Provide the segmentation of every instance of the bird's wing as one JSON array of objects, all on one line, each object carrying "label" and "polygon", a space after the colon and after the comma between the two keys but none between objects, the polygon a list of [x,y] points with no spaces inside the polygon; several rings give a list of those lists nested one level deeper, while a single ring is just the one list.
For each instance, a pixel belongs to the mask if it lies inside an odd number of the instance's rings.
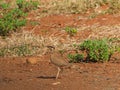
[{"label": "bird's wing", "polygon": [[57,55],[53,54],[52,56],[51,54],[51,62],[56,65],[59,66],[66,66],[68,64],[64,59],[64,58],[60,56],[62,55]]}]

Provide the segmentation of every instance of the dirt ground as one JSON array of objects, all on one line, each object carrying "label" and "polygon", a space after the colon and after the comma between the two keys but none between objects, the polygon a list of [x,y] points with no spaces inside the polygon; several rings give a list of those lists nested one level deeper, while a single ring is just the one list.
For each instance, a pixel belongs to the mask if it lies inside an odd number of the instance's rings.
[{"label": "dirt ground", "polygon": [[[56,81],[55,77],[57,72],[57,68],[52,64],[49,61],[49,56],[38,57],[34,57],[35,60],[38,61],[36,64],[30,64],[26,63],[27,58],[34,58],[32,57],[27,57],[7,58],[0,58],[0,90],[120,90],[120,53],[115,53],[111,58],[110,62],[104,63],[77,63],[73,64],[73,68],[69,69],[64,69],[60,76]],[[78,27],[83,26],[89,26],[96,25],[96,23],[99,27],[104,26],[120,25],[120,15],[114,16],[116,15],[102,15],[95,17],[97,18],[90,19],[86,19],[86,15],[75,14],[71,14],[67,15],[66,14],[58,15],[51,15],[40,18],[37,18],[36,14],[39,10],[35,13],[34,11],[30,13],[27,19],[31,21],[35,21],[39,23],[39,24],[35,26],[31,26],[30,24],[24,27],[24,30],[32,31],[36,34],[52,36],[61,36],[61,34],[64,39],[66,35],[66,33],[61,31],[60,29],[65,27],[68,26]],[[98,34],[99,37],[99,31],[98,33],[94,32],[90,29],[88,29],[83,31],[78,32],[76,36],[74,37],[77,39],[81,38],[84,39],[88,38],[91,34]],[[115,35],[115,36],[120,37],[120,29],[112,31],[112,33],[108,33],[108,31],[105,31],[105,36],[111,37]],[[103,34],[104,30],[103,32],[102,30],[102,36]]]},{"label": "dirt ground", "polygon": [[[49,58],[47,57],[48,58],[33,57],[35,58],[33,59],[39,60],[39,62],[35,64],[28,64],[27,65],[26,60],[28,57],[23,57],[19,58],[1,58],[0,61],[0,90],[120,90],[120,71],[119,69],[120,65],[120,61],[117,60],[117,62],[113,61],[112,61],[105,63],[85,63],[73,64],[73,67],[70,69],[64,69],[60,76],[56,81],[55,76],[57,72],[57,69],[53,64],[49,63]],[[119,57],[120,54],[117,54],[119,55],[115,57]],[[28,58],[33,58],[32,56]]]}]

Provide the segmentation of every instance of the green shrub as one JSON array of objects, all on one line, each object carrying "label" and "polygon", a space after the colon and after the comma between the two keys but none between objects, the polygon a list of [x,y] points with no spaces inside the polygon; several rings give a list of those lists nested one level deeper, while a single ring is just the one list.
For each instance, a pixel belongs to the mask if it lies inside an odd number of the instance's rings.
[{"label": "green shrub", "polygon": [[0,3],[0,7],[3,9],[7,9],[11,6],[7,3],[2,3],[1,5]]},{"label": "green shrub", "polygon": [[70,61],[68,62],[73,63],[77,63],[83,61],[84,56],[82,55],[84,54],[80,54],[76,53],[77,54],[68,54],[68,59],[70,59]]},{"label": "green shrub", "polygon": [[87,40],[83,42],[83,43],[79,45],[79,49],[83,51],[86,51],[87,55],[87,58],[85,58],[89,61],[92,61],[97,62],[98,61],[105,62],[109,60],[111,52],[110,54],[110,52],[109,47],[106,40],[104,39],[100,40]]},{"label": "green shrub", "polygon": [[36,9],[39,3],[36,1],[31,1],[33,0],[28,1],[22,0],[16,0],[16,2],[18,6],[18,8],[25,12],[28,12],[33,9]]},{"label": "green shrub", "polygon": [[65,30],[70,36],[74,36],[77,32],[77,29],[69,27],[66,27]]},{"label": "green shrub", "polygon": [[0,5],[2,8],[2,12],[0,12],[2,16],[0,19],[0,35],[5,36],[10,34],[8,33],[15,31],[21,27],[21,26],[25,26],[26,25],[26,21],[25,16],[27,15],[26,11],[27,12],[33,9],[37,8],[38,4],[38,2],[30,0],[31,1],[21,0],[16,0],[16,4],[17,2],[18,7],[14,8],[9,8],[10,4],[6,3],[4,3]]},{"label": "green shrub", "polygon": [[0,35],[4,36],[8,35],[11,31],[14,31],[22,26],[24,26],[26,23],[26,19],[24,17],[26,14],[19,9],[16,8],[12,10],[7,13],[1,18],[0,19]]}]

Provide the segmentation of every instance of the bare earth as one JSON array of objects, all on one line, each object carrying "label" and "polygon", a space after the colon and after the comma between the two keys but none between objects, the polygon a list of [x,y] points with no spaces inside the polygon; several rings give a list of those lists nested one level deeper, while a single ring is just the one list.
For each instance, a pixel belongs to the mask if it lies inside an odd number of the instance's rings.
[{"label": "bare earth", "polygon": [[55,76],[57,72],[57,68],[51,64],[43,58],[41,59],[37,57],[36,58],[34,57],[35,60],[39,59],[39,61],[38,63],[33,65],[25,63],[26,58],[5,58],[0,59],[0,90],[120,90],[120,69],[119,71],[120,64],[119,66],[120,62],[119,61],[115,62],[101,63],[81,63],[72,65],[74,66],[74,67],[70,69],[64,69],[64,70],[60,75],[60,76],[56,81]]}]

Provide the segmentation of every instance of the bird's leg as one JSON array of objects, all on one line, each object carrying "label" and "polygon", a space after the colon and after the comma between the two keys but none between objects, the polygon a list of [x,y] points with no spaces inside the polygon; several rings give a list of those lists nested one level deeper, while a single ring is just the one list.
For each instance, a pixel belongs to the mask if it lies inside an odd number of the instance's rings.
[{"label": "bird's leg", "polygon": [[58,71],[56,76],[56,80],[57,79],[61,70],[59,66],[58,69]]},{"label": "bird's leg", "polygon": [[60,72],[62,73],[63,72],[63,68],[59,68],[61,69]]}]

